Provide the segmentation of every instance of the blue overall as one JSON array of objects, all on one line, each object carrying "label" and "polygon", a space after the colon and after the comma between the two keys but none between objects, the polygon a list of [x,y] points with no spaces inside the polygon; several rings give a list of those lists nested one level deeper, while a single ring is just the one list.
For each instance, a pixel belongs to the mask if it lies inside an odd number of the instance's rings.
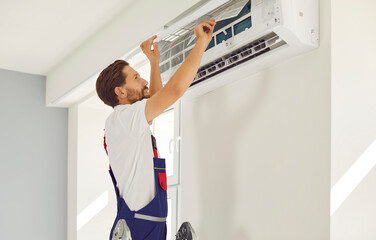
[{"label": "blue overall", "polygon": [[[153,160],[154,164],[154,171],[156,194],[150,203],[138,211],[131,211],[119,193],[116,180],[110,166],[109,172],[115,189],[117,200],[117,215],[110,233],[110,240],[111,240],[114,229],[116,224],[119,219],[124,219],[130,229],[132,240],[165,240],[167,232],[166,220],[167,216],[167,183],[165,165],[165,159],[159,158],[155,138],[151,135],[154,156]],[[107,152],[105,139],[104,137],[104,145],[106,152]]]}]

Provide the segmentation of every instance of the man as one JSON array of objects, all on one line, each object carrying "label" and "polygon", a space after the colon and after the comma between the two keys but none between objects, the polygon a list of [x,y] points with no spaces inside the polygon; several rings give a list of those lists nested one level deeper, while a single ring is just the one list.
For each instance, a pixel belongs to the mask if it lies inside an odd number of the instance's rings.
[{"label": "man", "polygon": [[[153,120],[181,97],[191,84],[198,70],[202,56],[212,38],[215,22],[214,20],[204,20],[194,28],[194,32],[197,38],[196,44],[186,59],[163,88],[159,68],[159,61],[160,55],[157,44],[153,42],[156,35],[142,43],[140,47],[149,60],[151,65],[150,88],[147,87],[148,82],[139,76],[137,72],[124,61],[118,60],[113,63],[103,70],[97,80],[96,87],[98,95],[104,103],[114,108],[113,113],[106,119],[104,145],[110,161],[110,174],[114,184],[117,197],[117,215],[110,234],[110,239],[157,240],[166,240],[167,194],[167,187],[165,165],[164,159],[159,158],[155,140],[151,133],[149,126]],[[183,223],[175,238],[193,240],[195,233],[189,223]]]}]

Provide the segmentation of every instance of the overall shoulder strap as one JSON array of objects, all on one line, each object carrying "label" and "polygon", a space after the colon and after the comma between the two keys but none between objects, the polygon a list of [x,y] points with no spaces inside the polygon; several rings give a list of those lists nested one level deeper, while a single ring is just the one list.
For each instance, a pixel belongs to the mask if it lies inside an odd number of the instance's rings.
[{"label": "overall shoulder strap", "polygon": [[[112,171],[111,166],[110,164],[109,166],[109,174],[110,174],[115,190],[117,198],[118,197],[120,196],[119,191],[119,189],[117,187],[117,182]],[[106,140],[106,138],[104,135],[104,148],[106,152],[107,156],[108,154]]]},{"label": "overall shoulder strap", "polygon": [[155,137],[152,135],[151,136],[152,144],[154,156],[156,158],[158,158],[158,153],[156,141]]}]

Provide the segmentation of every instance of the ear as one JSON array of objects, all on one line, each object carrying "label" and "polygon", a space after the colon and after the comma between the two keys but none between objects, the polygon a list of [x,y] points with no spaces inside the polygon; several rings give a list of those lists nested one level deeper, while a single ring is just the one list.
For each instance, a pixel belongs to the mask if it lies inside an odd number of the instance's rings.
[{"label": "ear", "polygon": [[114,91],[117,96],[119,100],[127,97],[127,95],[125,89],[124,89],[121,87],[115,87]]}]

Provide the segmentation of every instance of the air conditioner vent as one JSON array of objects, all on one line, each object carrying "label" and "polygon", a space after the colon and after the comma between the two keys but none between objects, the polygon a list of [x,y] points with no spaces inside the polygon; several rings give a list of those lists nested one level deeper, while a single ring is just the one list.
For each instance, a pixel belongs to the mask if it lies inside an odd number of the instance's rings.
[{"label": "air conditioner vent", "polygon": [[242,63],[262,55],[270,51],[273,51],[287,44],[282,39],[273,32],[244,46],[200,68],[193,81],[191,86],[195,85],[228,69],[236,66]]}]

